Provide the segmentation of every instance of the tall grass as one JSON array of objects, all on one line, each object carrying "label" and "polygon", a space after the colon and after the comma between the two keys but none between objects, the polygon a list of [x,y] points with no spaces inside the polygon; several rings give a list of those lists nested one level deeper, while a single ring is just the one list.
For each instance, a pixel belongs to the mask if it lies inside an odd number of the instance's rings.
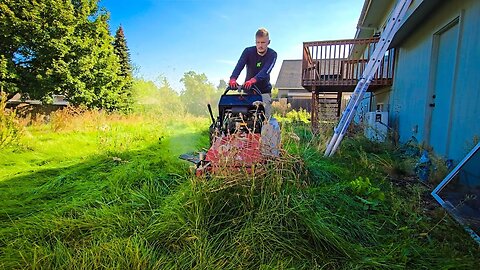
[{"label": "tall grass", "polygon": [[17,143],[20,138],[22,134],[23,128],[16,117],[16,110],[6,109],[7,101],[7,96],[4,92],[0,92],[0,149],[5,148],[10,145]]},{"label": "tall grass", "polygon": [[220,178],[204,179],[192,178],[182,185],[181,189],[167,198],[164,206],[158,216],[146,231],[147,238],[160,252],[177,259],[182,268],[201,268],[210,267],[226,269],[276,267],[282,265],[286,267],[300,266],[309,270],[312,266],[341,265],[355,253],[339,233],[337,228],[325,220],[332,214],[325,210],[316,209],[312,199],[303,190],[302,171],[295,159],[286,159],[279,161],[271,161],[256,170],[266,172],[252,175],[233,175]]},{"label": "tall grass", "polygon": [[425,186],[412,182],[399,188],[391,178],[409,177],[408,168],[400,171],[394,149],[390,146],[369,144],[359,139],[348,139],[334,158],[322,158],[326,135],[313,135],[306,125],[283,125],[282,132],[284,150],[281,157],[256,166],[253,173],[225,168],[226,172],[208,177],[195,177],[182,161],[177,160],[178,154],[208,146],[207,119],[187,117],[167,119],[144,115],[123,116],[91,112],[72,113],[60,112],[49,123],[28,126],[18,148],[9,148],[0,154],[0,268],[69,269],[370,269],[475,269],[480,263],[478,246],[442,211],[432,212],[425,210]]}]

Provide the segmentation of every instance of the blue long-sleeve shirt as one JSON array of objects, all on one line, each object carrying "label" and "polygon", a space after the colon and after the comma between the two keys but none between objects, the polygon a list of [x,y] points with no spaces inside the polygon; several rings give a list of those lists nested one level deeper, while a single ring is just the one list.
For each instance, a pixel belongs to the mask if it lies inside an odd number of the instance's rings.
[{"label": "blue long-sleeve shirt", "polygon": [[270,73],[275,65],[277,54],[273,49],[267,47],[267,51],[265,55],[261,56],[258,54],[255,46],[245,48],[241,55],[235,68],[232,73],[231,78],[237,79],[246,64],[246,80],[249,80],[254,77],[257,81],[255,85],[257,86],[262,93],[271,93],[272,86],[270,82]]}]

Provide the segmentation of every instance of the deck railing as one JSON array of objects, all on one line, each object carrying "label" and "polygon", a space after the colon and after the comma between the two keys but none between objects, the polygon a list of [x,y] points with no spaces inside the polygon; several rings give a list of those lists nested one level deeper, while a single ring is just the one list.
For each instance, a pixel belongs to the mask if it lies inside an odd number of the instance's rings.
[{"label": "deck railing", "polygon": [[[371,38],[367,39],[359,39],[328,41],[304,42],[303,48],[302,77],[302,86],[311,91],[318,90],[322,92],[339,91],[349,91],[354,88],[361,76],[379,39],[377,38]],[[394,69],[394,61],[395,57],[393,48],[386,52],[379,68],[375,74],[374,79],[370,85],[370,89],[382,86],[391,86],[393,81]]]}]

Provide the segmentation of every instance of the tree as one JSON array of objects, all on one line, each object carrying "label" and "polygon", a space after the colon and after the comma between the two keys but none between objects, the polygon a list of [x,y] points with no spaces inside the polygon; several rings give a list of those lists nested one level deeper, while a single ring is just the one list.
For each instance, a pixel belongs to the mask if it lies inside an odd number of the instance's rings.
[{"label": "tree", "polygon": [[11,93],[19,91],[33,98],[48,100],[52,94],[63,94],[74,104],[84,104],[90,107],[104,108],[109,110],[126,109],[128,102],[128,96],[123,89],[126,84],[126,79],[120,76],[120,66],[118,58],[115,54],[112,46],[113,38],[109,33],[108,14],[104,11],[98,11],[98,0],[3,0],[0,4],[0,62],[0,83],[7,92]]},{"label": "tree", "polygon": [[167,79],[164,77],[162,81],[162,84],[159,90],[159,96],[161,101],[162,101],[160,105],[166,114],[167,113],[180,115],[184,114],[185,109],[185,105],[182,102],[180,97],[177,92],[173,89]]},{"label": "tree", "polygon": [[218,97],[215,86],[209,82],[205,74],[198,74],[193,71],[185,72],[183,78],[179,81],[184,84],[184,88],[181,93],[181,100],[185,105],[187,112],[195,115],[204,116],[208,115],[207,104],[215,105],[218,101]]},{"label": "tree", "polygon": [[121,70],[120,75],[124,77],[132,76],[132,67],[129,50],[127,44],[127,43],[122,26],[119,26],[119,27],[116,32],[114,41],[114,45],[115,54],[118,56]]},{"label": "tree", "polygon": [[174,91],[165,77],[161,77],[161,85],[159,89],[152,81],[148,81],[141,79],[135,79],[133,85],[133,94],[135,101],[136,111],[158,115],[183,115],[185,110],[183,105],[177,92]]},{"label": "tree", "polygon": [[131,96],[133,79],[133,69],[130,57],[130,55],[126,40],[122,26],[119,26],[116,32],[113,45],[115,53],[119,60],[120,67],[120,71],[119,75],[124,79],[124,85],[122,89],[127,98],[127,103],[131,100]]},{"label": "tree", "polygon": [[127,110],[129,106],[129,93],[123,90],[128,81],[124,78],[120,76],[120,64],[112,46],[113,38],[110,34],[108,23],[108,14],[102,13],[99,14],[95,11],[84,11],[83,13],[95,15],[95,19],[88,17],[84,18],[81,24],[76,29],[77,33],[73,38],[78,41],[70,44],[72,56],[76,61],[71,62],[70,69],[72,73],[73,83],[64,92],[71,101],[75,104],[84,104],[89,107],[102,108],[109,110]]},{"label": "tree", "polygon": [[0,55],[0,95],[2,94],[6,94],[6,100],[7,100],[13,96],[18,90],[15,83],[16,75],[14,71],[13,66],[4,55]]},{"label": "tree", "polygon": [[221,93],[225,91],[227,87],[227,84],[225,80],[221,79],[219,82],[219,85],[217,87],[217,92]]},{"label": "tree", "polygon": [[8,70],[9,76],[2,75],[2,81],[4,85],[10,83],[10,87],[5,90],[9,92],[18,90],[26,92],[35,98],[43,96],[45,90],[53,88],[49,81],[57,79],[55,75],[62,65],[60,61],[68,50],[65,44],[74,28],[73,6],[67,1],[48,1],[4,0],[0,5],[0,35],[2,39],[0,43],[0,54]]}]

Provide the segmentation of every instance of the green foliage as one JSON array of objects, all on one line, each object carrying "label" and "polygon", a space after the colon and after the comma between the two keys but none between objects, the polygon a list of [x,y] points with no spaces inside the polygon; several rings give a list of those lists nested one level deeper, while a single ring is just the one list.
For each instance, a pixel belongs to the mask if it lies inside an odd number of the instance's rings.
[{"label": "green foliage", "polygon": [[104,12],[99,11],[97,5],[98,0],[82,1],[70,1],[50,0],[46,1],[6,0],[0,4],[0,35],[2,39],[0,46],[0,82],[6,92],[11,93],[19,91],[33,98],[37,98],[46,100],[54,94],[64,94],[72,104],[83,104],[89,107],[103,108],[109,110],[128,110],[129,97],[124,88],[128,81],[121,76],[119,60],[115,54],[112,45],[113,39],[109,32],[108,15]]},{"label": "green foliage", "polygon": [[123,78],[124,84],[122,88],[122,94],[125,99],[123,103],[125,104],[123,110],[129,110],[132,102],[132,95],[133,73],[133,69],[130,57],[130,54],[124,32],[121,26],[117,30],[115,36],[113,45],[115,53],[118,58],[120,66],[120,71],[118,75]]},{"label": "green foliage", "polygon": [[227,86],[227,84],[225,80],[221,79],[219,82],[218,86],[217,87],[217,92],[220,93],[224,92],[226,90]]},{"label": "green foliage", "polygon": [[301,110],[293,110],[289,112],[286,114],[286,118],[291,120],[294,121],[298,121],[306,123],[309,123],[310,121],[310,113],[307,111],[303,109],[299,109]]},{"label": "green foliage", "polygon": [[94,21],[89,21],[88,18],[96,14],[91,14],[84,21],[82,28],[90,29],[90,31],[83,29],[78,33],[88,36],[82,37],[83,44],[75,48],[86,53],[79,59],[75,59],[79,62],[72,63],[75,72],[72,77],[76,79],[75,84],[70,86],[73,91],[67,91],[66,96],[75,104],[83,104],[92,108],[103,108],[111,111],[116,110],[127,110],[129,106],[129,92],[124,88],[128,82],[123,77],[119,76],[120,72],[120,66],[112,45],[113,39],[109,34],[108,25],[108,16],[105,14],[99,14]]},{"label": "green foliage", "polygon": [[310,123],[310,117],[311,117],[309,112],[303,109],[297,110],[289,110],[289,106],[285,107],[285,106],[281,104],[287,104],[286,102],[280,101],[280,102],[276,104],[275,109],[274,111],[279,113],[280,114],[275,114],[276,117],[279,121],[288,123],[297,122]]},{"label": "green foliage", "polygon": [[119,27],[116,32],[114,42],[114,47],[115,53],[118,57],[119,58],[121,73],[120,71],[120,76],[125,77],[132,77],[132,66],[130,58],[130,55],[125,36],[122,26],[119,26]]},{"label": "green foliage", "polygon": [[218,103],[220,92],[219,94],[213,84],[209,82],[205,74],[198,74],[194,71],[186,72],[181,80],[184,86],[184,88],[181,93],[181,99],[187,111],[188,112],[194,115],[201,116],[208,116],[207,104],[212,104],[214,105]]},{"label": "green foliage", "polygon": [[181,116],[185,114],[185,106],[181,101],[179,94],[171,87],[169,82],[165,77],[161,77],[161,85],[159,88],[153,81],[146,81],[142,79],[135,79],[133,85],[133,100],[135,101],[134,110],[136,112],[144,113],[161,117]]},{"label": "green foliage", "polygon": [[14,67],[12,62],[7,60],[7,59],[4,54],[0,54],[0,92],[8,94],[8,96],[13,96],[18,90],[18,89],[15,83],[14,83],[17,76],[14,70]]},{"label": "green foliage", "polygon": [[275,87],[273,87],[271,91],[271,94],[272,98],[278,98],[279,89]]},{"label": "green foliage", "polygon": [[376,209],[375,208],[378,204],[385,199],[385,194],[377,187],[373,186],[368,177],[364,178],[360,176],[354,180],[349,183],[353,194],[363,203],[367,209],[370,208]]}]

